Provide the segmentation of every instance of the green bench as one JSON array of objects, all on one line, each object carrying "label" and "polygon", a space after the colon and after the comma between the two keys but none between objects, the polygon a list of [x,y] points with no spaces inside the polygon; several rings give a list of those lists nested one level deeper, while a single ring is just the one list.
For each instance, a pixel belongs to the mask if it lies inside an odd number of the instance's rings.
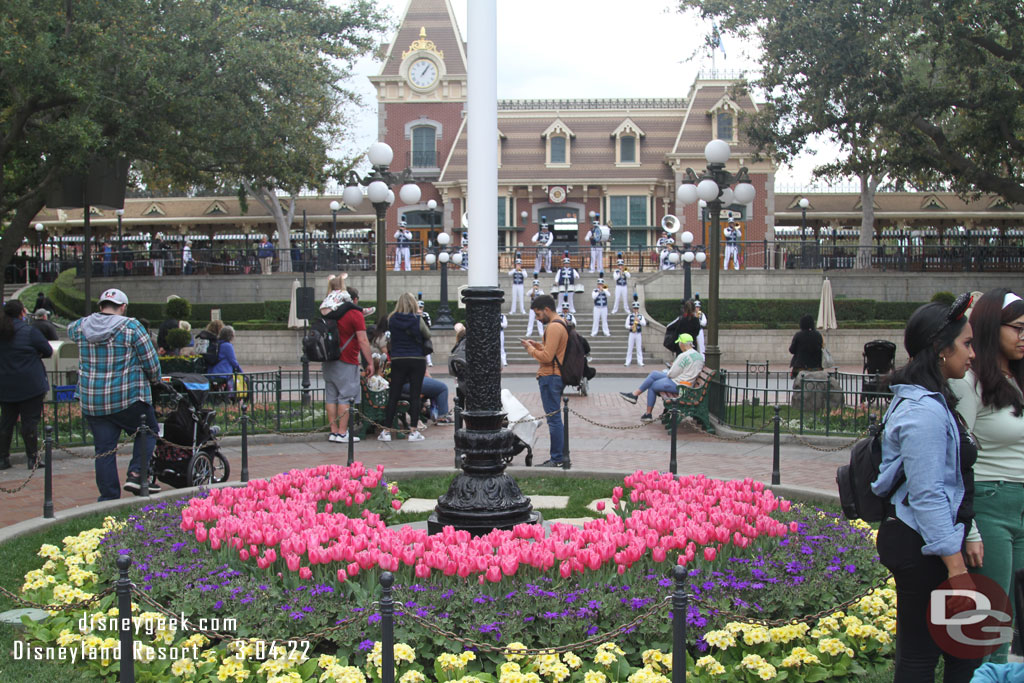
[{"label": "green bench", "polygon": [[679,386],[677,395],[673,396],[667,393],[662,394],[664,411],[661,416],[661,420],[667,431],[672,429],[672,413],[674,409],[677,413],[679,421],[687,417],[693,418],[702,424],[706,432],[714,435],[715,431],[710,419],[709,406],[709,390],[715,371],[705,367],[695,380],[692,386]]}]

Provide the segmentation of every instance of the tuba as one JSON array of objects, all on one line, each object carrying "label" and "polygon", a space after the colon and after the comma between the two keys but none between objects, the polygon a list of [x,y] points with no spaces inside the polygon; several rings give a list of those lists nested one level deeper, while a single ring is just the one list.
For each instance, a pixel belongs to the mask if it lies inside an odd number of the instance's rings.
[{"label": "tuba", "polygon": [[677,233],[680,230],[681,224],[679,220],[675,215],[667,214],[662,218],[661,223],[662,228],[666,233],[673,234]]},{"label": "tuba", "polygon": [[468,214],[464,211],[461,217],[461,226],[464,230],[469,228]]}]

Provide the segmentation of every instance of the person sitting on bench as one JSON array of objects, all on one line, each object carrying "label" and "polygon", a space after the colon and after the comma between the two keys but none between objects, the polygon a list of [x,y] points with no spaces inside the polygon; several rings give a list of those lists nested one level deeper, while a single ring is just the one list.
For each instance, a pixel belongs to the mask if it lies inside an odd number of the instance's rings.
[{"label": "person sitting on bench", "polygon": [[681,352],[676,358],[668,372],[652,371],[639,387],[632,392],[620,392],[621,396],[630,403],[636,404],[639,396],[645,391],[647,392],[646,412],[641,416],[641,421],[653,421],[652,413],[658,394],[662,392],[677,394],[680,386],[692,386],[693,382],[699,375],[704,365],[704,358],[694,347],[694,339],[691,334],[683,333],[675,340]]}]

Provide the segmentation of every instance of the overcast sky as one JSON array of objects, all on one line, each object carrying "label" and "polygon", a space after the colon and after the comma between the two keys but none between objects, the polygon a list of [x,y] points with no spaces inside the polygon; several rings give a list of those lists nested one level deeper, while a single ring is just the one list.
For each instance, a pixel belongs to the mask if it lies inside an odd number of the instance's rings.
[{"label": "overcast sky", "polygon": [[[714,64],[704,45],[705,36],[712,32],[710,23],[701,21],[696,15],[679,13],[668,0],[498,0],[498,98],[503,99],[648,97],[656,98],[685,97],[700,69],[739,71],[757,69],[756,58],[737,41],[724,40],[724,51],[715,51]],[[365,149],[377,137],[375,92],[366,78],[379,72],[381,63],[367,59],[360,62],[354,85],[363,95],[366,105],[360,113],[356,138],[344,146],[348,152]],[[793,169],[779,169],[779,183],[808,183],[815,161],[810,158],[796,161]],[[467,0],[451,0],[461,34],[467,39]],[[377,0],[390,8],[397,25],[408,0]]]}]

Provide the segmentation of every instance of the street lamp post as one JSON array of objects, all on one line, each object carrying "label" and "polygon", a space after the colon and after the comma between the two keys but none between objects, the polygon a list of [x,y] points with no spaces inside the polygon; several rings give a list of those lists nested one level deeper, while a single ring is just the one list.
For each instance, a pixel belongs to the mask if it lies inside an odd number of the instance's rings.
[{"label": "street lamp post", "polygon": [[43,232],[45,230],[45,226],[41,223],[36,223],[34,227],[37,235],[36,239],[38,252],[37,269],[37,282],[41,282],[44,268]]},{"label": "street lamp post", "polygon": [[336,222],[337,212],[341,209],[341,205],[337,200],[332,200],[329,205],[332,215],[331,234],[330,236],[332,269],[336,269],[339,265],[339,253],[336,235]]},{"label": "street lamp post", "polygon": [[386,213],[395,196],[392,187],[401,185],[399,195],[405,204],[417,204],[422,194],[409,168],[404,169],[401,173],[395,174],[388,170],[395,154],[390,146],[382,142],[376,142],[369,146],[367,155],[372,167],[371,173],[361,178],[354,171],[349,173],[347,184],[343,194],[343,200],[351,207],[359,206],[363,198],[359,185],[367,187],[367,195],[376,212],[376,260],[377,316],[386,315],[387,309],[387,292],[386,275],[387,271],[385,223]]},{"label": "street lamp post", "polygon": [[[718,342],[719,322],[719,290],[721,219],[722,208],[734,203],[747,204],[753,201],[757,191],[750,182],[747,167],[741,167],[736,175],[724,169],[732,151],[724,140],[712,140],[706,146],[704,152],[708,165],[699,178],[690,167],[686,169],[686,176],[677,191],[677,200],[684,205],[695,203],[700,199],[706,201],[711,213],[709,289],[709,302],[706,357],[706,365],[713,370],[719,370],[721,366],[721,350]],[[735,184],[735,190],[730,186]]]},{"label": "street lamp post", "polygon": [[462,261],[462,253],[451,253],[448,248],[452,238],[446,233],[441,233],[436,236],[437,250],[436,255],[432,253],[425,255],[425,262],[430,266],[440,262],[441,278],[440,301],[437,317],[432,328],[443,330],[450,330],[454,328],[454,321],[449,307],[447,279],[449,261],[459,266]]},{"label": "street lamp post", "polygon": [[[303,406],[308,408],[312,403],[310,390],[311,384],[309,372],[309,359],[303,347],[303,351],[301,355],[300,360],[302,371],[301,383],[302,389],[302,397],[301,401]],[[303,233],[304,237],[303,248],[304,253],[302,261],[303,279],[303,290],[307,293],[307,266],[309,239],[306,210],[304,208],[303,213]],[[308,327],[308,319],[303,316],[303,328],[305,337],[305,332]]]},{"label": "street lamp post", "polygon": [[701,227],[701,244],[706,247],[707,242],[706,231],[707,203],[705,200],[701,199],[698,203],[700,213]]}]

